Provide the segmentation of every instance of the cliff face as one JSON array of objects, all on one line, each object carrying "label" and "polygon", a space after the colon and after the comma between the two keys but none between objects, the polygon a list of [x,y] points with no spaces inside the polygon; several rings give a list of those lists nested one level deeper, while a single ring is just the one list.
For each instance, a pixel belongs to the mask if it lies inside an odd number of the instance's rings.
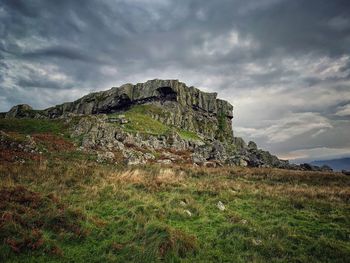
[{"label": "cliff face", "polygon": [[188,87],[183,83],[176,80],[161,80],[155,79],[143,83],[139,83],[135,85],[127,84],[104,91],[87,95],[76,101],[56,106],[46,110],[50,117],[55,117],[61,115],[66,112],[81,114],[88,114],[111,113],[119,111],[136,104],[141,104],[154,101],[175,101],[183,107],[189,107],[195,110],[205,112],[209,114],[222,114],[231,120],[233,116],[233,106],[226,101],[217,99],[217,93],[205,93],[194,87]]}]

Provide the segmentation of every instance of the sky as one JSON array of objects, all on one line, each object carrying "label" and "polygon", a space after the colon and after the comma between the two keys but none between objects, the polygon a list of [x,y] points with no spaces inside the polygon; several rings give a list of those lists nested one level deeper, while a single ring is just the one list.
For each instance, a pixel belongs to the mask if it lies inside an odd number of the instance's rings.
[{"label": "sky", "polygon": [[234,105],[233,129],[236,136],[256,141],[260,147],[286,159],[320,159],[350,156],[350,0],[134,0],[86,0],[82,1],[54,0],[0,0],[0,111],[7,111],[15,104],[26,103],[37,109],[41,109],[68,101],[74,100],[92,91],[104,90],[127,83],[138,83],[153,79],[176,79],[207,92],[217,92],[219,97]]}]

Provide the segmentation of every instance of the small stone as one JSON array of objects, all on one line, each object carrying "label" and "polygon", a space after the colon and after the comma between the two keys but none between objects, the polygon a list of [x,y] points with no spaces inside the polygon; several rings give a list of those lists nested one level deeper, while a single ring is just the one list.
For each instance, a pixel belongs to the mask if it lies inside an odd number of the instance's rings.
[{"label": "small stone", "polygon": [[184,210],[184,211],[187,215],[191,217],[192,215],[192,213],[188,210]]},{"label": "small stone", "polygon": [[170,164],[173,162],[169,159],[161,159],[163,160],[158,160],[157,163],[164,164]]},{"label": "small stone", "polygon": [[144,156],[145,159],[148,160],[154,160],[155,158],[155,156],[153,154],[149,153],[145,153]]},{"label": "small stone", "polygon": [[220,201],[217,203],[217,207],[218,207],[220,211],[224,211],[225,209],[225,208],[224,204]]},{"label": "small stone", "polygon": [[240,221],[242,224],[247,224],[247,220],[244,219]]},{"label": "small stone", "polygon": [[258,246],[262,244],[262,240],[258,239],[253,239],[252,242],[255,246]]},{"label": "small stone", "polygon": [[97,161],[98,163],[102,163],[108,161],[112,161],[115,157],[114,153],[112,152],[98,152],[97,155]]},{"label": "small stone", "polygon": [[184,201],[180,201],[180,205],[182,206],[186,206],[187,205]]},{"label": "small stone", "polygon": [[247,167],[248,165],[247,161],[246,161],[243,159],[239,159],[239,166],[243,167]]}]

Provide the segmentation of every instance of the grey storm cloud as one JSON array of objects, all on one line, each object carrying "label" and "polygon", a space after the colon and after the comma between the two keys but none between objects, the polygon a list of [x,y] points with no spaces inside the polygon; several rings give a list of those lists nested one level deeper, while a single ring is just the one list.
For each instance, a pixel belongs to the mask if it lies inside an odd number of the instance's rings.
[{"label": "grey storm cloud", "polygon": [[107,89],[128,82],[134,83],[156,78],[168,78],[177,79],[207,91],[217,91],[220,97],[230,101],[235,107],[234,130],[236,135],[257,141],[259,145],[283,157],[290,158],[316,158],[320,156],[350,155],[350,139],[348,133],[350,125],[350,2],[346,0],[258,0],[222,0],[218,1],[194,0],[109,0],[102,1],[3,0],[0,5],[0,111],[6,111],[15,104],[27,103],[37,108],[44,108],[59,103],[76,99],[88,92]]}]

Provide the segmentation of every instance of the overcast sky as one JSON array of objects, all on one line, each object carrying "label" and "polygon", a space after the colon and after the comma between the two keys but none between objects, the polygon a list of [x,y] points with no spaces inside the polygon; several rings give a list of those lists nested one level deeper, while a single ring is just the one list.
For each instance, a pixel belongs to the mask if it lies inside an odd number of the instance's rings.
[{"label": "overcast sky", "polygon": [[137,83],[156,78],[178,79],[189,86],[193,85],[205,91],[218,92],[219,97],[230,101],[235,107],[233,127],[236,136],[242,136],[246,141],[255,140],[259,146],[272,152],[283,158],[318,158],[342,156],[350,156],[350,0],[142,0],[70,1],[66,0],[0,0],[0,111],[8,111],[14,104],[25,103],[39,109],[76,99],[92,91],[103,90],[126,83]]}]

